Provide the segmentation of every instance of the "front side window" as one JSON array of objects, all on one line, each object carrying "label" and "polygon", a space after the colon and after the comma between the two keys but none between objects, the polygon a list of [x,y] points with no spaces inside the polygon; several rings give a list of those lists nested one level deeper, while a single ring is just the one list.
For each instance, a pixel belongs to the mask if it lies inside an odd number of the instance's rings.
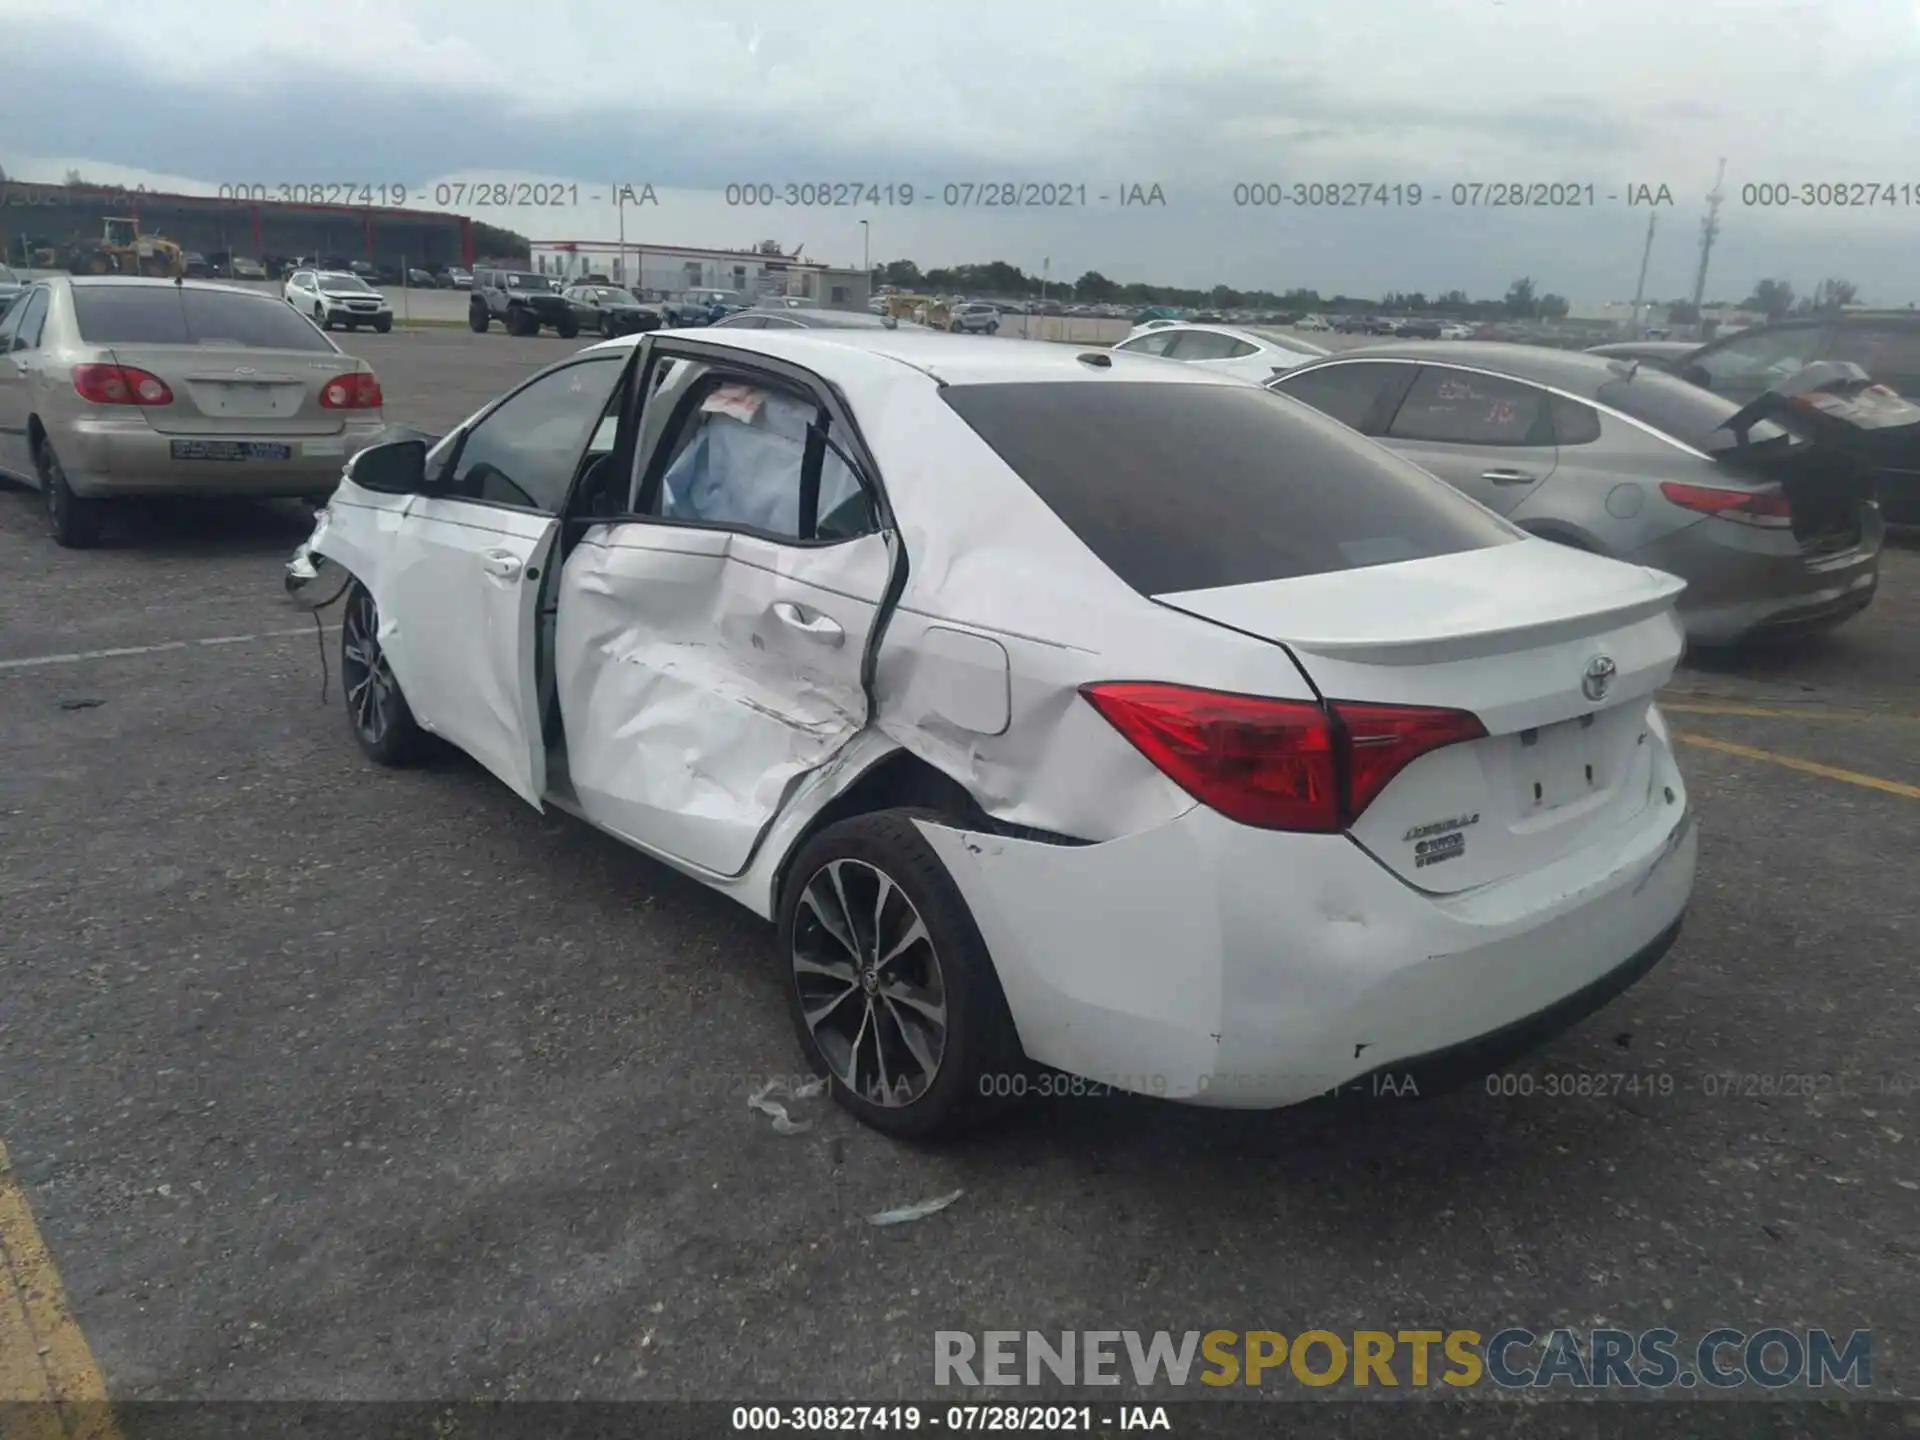
[{"label": "front side window", "polygon": [[559,515],[579,464],[600,429],[626,362],[622,355],[573,364],[539,378],[500,404],[471,431],[461,448],[448,488],[453,497],[538,510]]},{"label": "front side window", "polygon": [[1231,358],[1238,343],[1233,337],[1210,331],[1190,330],[1178,333],[1168,354],[1173,359],[1184,361],[1201,361]]},{"label": "front side window", "polygon": [[1285,375],[1275,380],[1272,386],[1277,392],[1300,401],[1354,429],[1365,430],[1370,416],[1394,393],[1406,386],[1415,368],[1411,365],[1382,362],[1342,362]]},{"label": "front side window", "polygon": [[13,327],[13,334],[9,349],[16,352],[34,349],[39,343],[48,307],[48,291],[44,287],[29,291],[17,322]]},{"label": "front side window", "polygon": [[1423,366],[1386,432],[1391,439],[1485,446],[1527,446],[1553,443],[1547,393],[1523,382],[1461,370]]},{"label": "front side window", "polygon": [[1146,354],[1164,357],[1179,333],[1159,330],[1123,342],[1114,348],[1125,352]]}]

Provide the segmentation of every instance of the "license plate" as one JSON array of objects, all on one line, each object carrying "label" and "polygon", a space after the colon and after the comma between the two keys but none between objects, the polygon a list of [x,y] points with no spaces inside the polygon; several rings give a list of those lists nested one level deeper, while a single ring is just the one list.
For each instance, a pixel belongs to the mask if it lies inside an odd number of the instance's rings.
[{"label": "license plate", "polygon": [[283,461],[292,459],[292,446],[288,444],[261,442],[174,440],[171,444],[171,456],[177,460],[195,460],[241,462],[248,461]]}]

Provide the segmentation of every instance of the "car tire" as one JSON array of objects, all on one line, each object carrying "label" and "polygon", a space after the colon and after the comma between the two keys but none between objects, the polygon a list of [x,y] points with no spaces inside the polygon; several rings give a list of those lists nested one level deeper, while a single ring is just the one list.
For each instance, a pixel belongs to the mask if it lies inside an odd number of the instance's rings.
[{"label": "car tire", "polygon": [[575,339],[579,334],[579,326],[577,322],[570,320],[556,323],[556,331],[560,338],[567,340]]},{"label": "car tire", "polygon": [[313,308],[313,320],[321,329],[331,331],[333,324],[324,307],[317,302]]},{"label": "car tire", "polygon": [[609,317],[603,316],[600,323],[599,330],[603,338],[608,339],[615,338],[616,330],[613,320]]},{"label": "car tire", "polygon": [[378,640],[378,609],[369,591],[358,580],[349,583],[341,629],[341,685],[349,724],[362,751],[377,764],[395,769],[416,763],[428,749],[428,737],[415,720]]},{"label": "car tire", "polygon": [[470,330],[476,333],[484,333],[490,328],[491,314],[482,306],[470,305],[468,321]]},{"label": "car tire", "polygon": [[[963,1133],[1004,1108],[1027,1068],[993,962],[964,898],[914,821],[943,818],[933,811],[897,809],[857,816],[832,824],[807,841],[788,868],[777,914],[790,1014],[804,1057],[815,1073],[827,1076],[833,1099],[870,1127],[896,1138],[929,1140]],[[867,955],[863,967],[814,906],[844,895],[848,901],[837,918]],[[882,947],[897,943],[917,919],[923,937],[889,958]],[[851,916],[863,912],[873,917],[864,927]],[[841,984],[837,1005],[822,1011]],[[893,1100],[875,1099],[891,1088]]]},{"label": "car tire", "polygon": [[988,323],[985,328],[985,333],[991,336],[997,333],[999,327],[997,321]]},{"label": "car tire", "polygon": [[393,325],[393,321],[389,318],[379,320],[374,323],[374,328],[377,333],[384,334],[390,333]]},{"label": "car tire", "polygon": [[81,497],[73,492],[53,447],[44,438],[35,450],[35,460],[41,484],[43,503],[52,535],[57,545],[70,549],[94,548],[99,545],[107,516],[108,501]]}]

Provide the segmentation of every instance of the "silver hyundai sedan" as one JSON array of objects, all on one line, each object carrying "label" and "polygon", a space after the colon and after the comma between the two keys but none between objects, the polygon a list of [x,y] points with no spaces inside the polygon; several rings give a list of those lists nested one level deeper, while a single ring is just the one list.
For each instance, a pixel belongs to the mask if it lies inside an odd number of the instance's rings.
[{"label": "silver hyundai sedan", "polygon": [[1524,345],[1440,342],[1356,349],[1296,368],[1269,381],[1269,388],[1312,406],[1380,441],[1536,536],[1676,575],[1688,583],[1677,607],[1692,643],[1723,646],[1770,633],[1835,624],[1868,607],[1875,593],[1884,528],[1868,470],[1823,432],[1802,424],[1792,403],[1744,407],[1646,365]]},{"label": "silver hyundai sedan", "polygon": [[344,353],[311,322],[268,295],[235,287],[135,277],[56,277],[37,280],[0,321],[0,470],[40,489],[55,542],[73,548],[98,544],[113,498],[131,496],[327,497],[334,489],[346,458],[372,442],[383,428],[381,387],[370,365]]}]

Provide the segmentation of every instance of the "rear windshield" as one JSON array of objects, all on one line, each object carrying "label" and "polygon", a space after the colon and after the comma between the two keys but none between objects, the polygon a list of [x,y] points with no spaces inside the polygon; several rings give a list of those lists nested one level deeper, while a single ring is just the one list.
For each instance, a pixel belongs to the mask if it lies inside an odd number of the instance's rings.
[{"label": "rear windshield", "polygon": [[[1737,402],[1663,372],[1643,367],[1630,379],[1610,380],[1597,391],[1594,399],[1694,447],[1713,453],[1737,444],[1737,437],[1724,426],[1742,408]],[[1787,431],[1769,421],[1759,421],[1749,433],[1753,444],[1785,438]]]},{"label": "rear windshield", "polygon": [[1298,402],[1252,387],[1092,381],[948,386],[942,397],[1108,567],[1142,594],[1155,595],[1347,570],[1491,547],[1520,537],[1509,526],[1424,471]]},{"label": "rear windshield", "polygon": [[334,347],[310,323],[281,301],[248,294],[170,286],[75,285],[71,293],[80,335],[87,343],[103,345],[182,344],[232,344],[253,347],[336,353]]}]

